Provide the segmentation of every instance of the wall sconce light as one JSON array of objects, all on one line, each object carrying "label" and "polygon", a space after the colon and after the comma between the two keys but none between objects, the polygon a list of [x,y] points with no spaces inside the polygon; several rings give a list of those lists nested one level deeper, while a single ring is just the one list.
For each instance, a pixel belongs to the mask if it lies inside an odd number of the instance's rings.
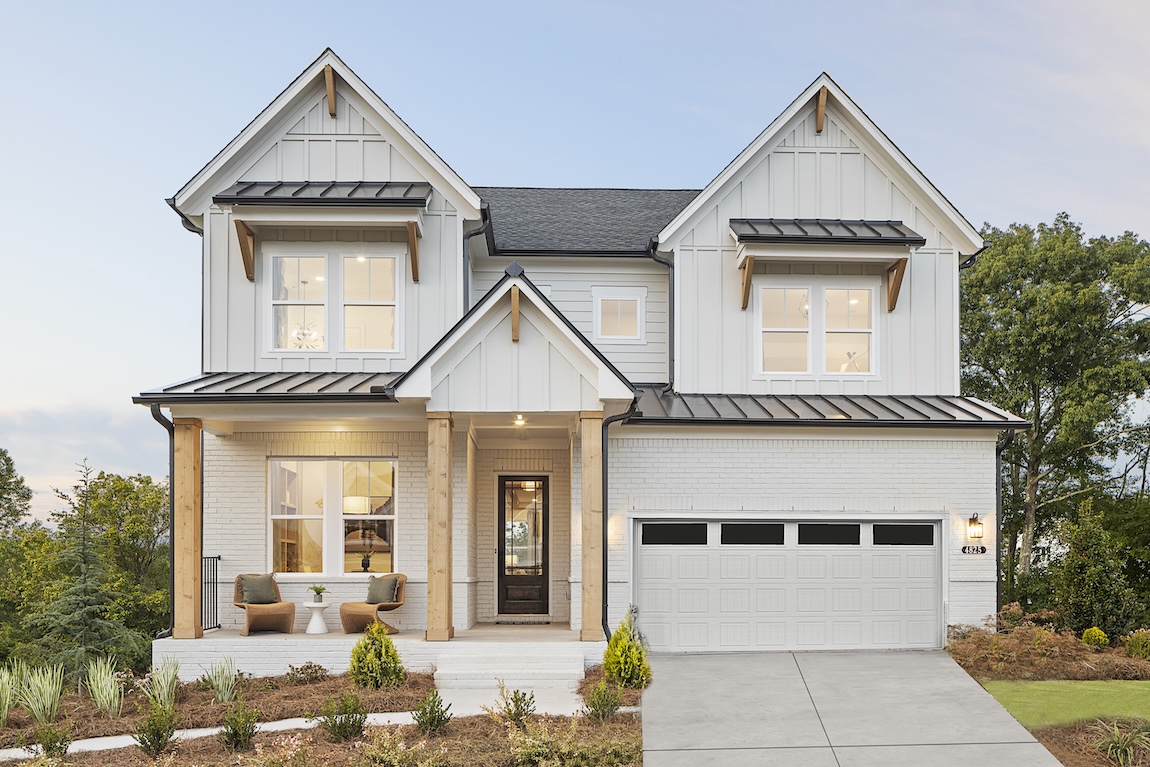
[{"label": "wall sconce light", "polygon": [[984,527],[983,522],[979,519],[979,515],[976,513],[968,520],[968,534],[971,539],[982,539],[984,535]]}]

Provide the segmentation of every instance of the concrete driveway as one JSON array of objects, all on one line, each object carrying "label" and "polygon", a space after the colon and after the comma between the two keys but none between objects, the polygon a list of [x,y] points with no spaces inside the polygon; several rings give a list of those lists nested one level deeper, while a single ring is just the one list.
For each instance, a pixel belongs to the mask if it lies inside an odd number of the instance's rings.
[{"label": "concrete driveway", "polygon": [[903,766],[1059,767],[1060,763],[944,652],[855,652],[657,655],[651,657],[654,681],[642,700],[644,767],[676,767],[692,765],[819,767],[897,767]]}]

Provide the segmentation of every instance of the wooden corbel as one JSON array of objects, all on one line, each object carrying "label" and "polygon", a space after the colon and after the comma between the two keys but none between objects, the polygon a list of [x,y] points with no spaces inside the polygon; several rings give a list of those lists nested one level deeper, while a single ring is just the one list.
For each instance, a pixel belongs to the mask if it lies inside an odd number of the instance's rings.
[{"label": "wooden corbel", "polygon": [[330,64],[325,64],[324,71],[329,116],[333,118],[336,117],[336,98],[335,75],[333,68]]},{"label": "wooden corbel", "polygon": [[520,288],[516,285],[512,285],[510,293],[511,299],[511,338],[512,342],[519,342],[520,313],[519,305],[520,301]]},{"label": "wooden corbel", "polygon": [[741,309],[746,310],[749,302],[751,283],[751,279],[754,267],[754,256],[747,256],[741,268],[743,273],[742,274]]},{"label": "wooden corbel", "polygon": [[818,93],[816,112],[816,133],[822,133],[824,127],[826,107],[828,90],[826,86],[821,86]]},{"label": "wooden corbel", "polygon": [[415,222],[407,222],[407,229],[412,278],[415,283],[419,283],[419,245],[418,229]]},{"label": "wooden corbel", "polygon": [[899,294],[908,263],[908,258],[901,258],[888,268],[887,273],[887,311],[892,313],[896,306]]},{"label": "wooden corbel", "polygon": [[244,267],[245,275],[249,282],[254,282],[254,233],[242,220],[236,219],[235,226],[238,238],[240,251]]}]

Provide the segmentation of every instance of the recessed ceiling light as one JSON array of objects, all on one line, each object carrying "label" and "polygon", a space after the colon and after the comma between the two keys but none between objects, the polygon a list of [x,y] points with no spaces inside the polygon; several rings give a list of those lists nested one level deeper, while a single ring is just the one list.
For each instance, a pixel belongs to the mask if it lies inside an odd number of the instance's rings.
[{"label": "recessed ceiling light", "polygon": [[358,262],[365,262],[366,260],[367,259],[363,256],[356,257]]},{"label": "recessed ceiling light", "polygon": [[318,276],[315,278],[317,282],[323,282],[325,279],[322,275],[320,276]]},{"label": "recessed ceiling light", "polygon": [[517,414],[516,418],[513,423],[517,426],[524,426],[526,422],[522,414]]},{"label": "recessed ceiling light", "polygon": [[859,300],[857,299],[850,299],[849,302],[850,304],[855,305],[859,303]]}]

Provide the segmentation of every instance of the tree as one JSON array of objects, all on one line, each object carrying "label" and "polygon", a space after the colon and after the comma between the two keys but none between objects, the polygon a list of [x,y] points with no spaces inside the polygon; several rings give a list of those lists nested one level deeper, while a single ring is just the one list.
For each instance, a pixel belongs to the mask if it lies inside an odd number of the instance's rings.
[{"label": "tree", "polygon": [[1013,596],[1015,572],[1026,575],[1039,559],[1036,543],[1053,532],[1055,523],[1073,511],[1070,499],[1116,481],[1111,467],[1123,438],[1147,426],[1132,423],[1130,402],[1146,393],[1150,376],[1150,319],[1144,311],[1150,300],[1150,245],[1128,232],[1117,239],[1101,237],[1086,241],[1079,227],[1063,212],[1051,225],[1041,224],[1036,229],[1016,223],[1006,230],[987,227],[983,235],[991,244],[972,267],[964,271],[960,293],[963,391],[1025,417],[1034,424],[1004,451],[1004,557],[1007,594]]},{"label": "tree", "polygon": [[1053,607],[1059,612],[1059,621],[1067,628],[1079,633],[1093,626],[1099,627],[1111,637],[1118,637],[1132,628],[1137,609],[1135,595],[1124,574],[1125,558],[1120,548],[1103,525],[1101,514],[1088,499],[1079,509],[1076,521],[1062,523],[1059,540],[1065,547],[1065,553],[1052,565]]},{"label": "tree", "polygon": [[0,447],[0,533],[11,529],[17,524],[29,513],[32,491],[25,485],[23,477],[16,472],[15,465],[13,460],[6,449]]}]

